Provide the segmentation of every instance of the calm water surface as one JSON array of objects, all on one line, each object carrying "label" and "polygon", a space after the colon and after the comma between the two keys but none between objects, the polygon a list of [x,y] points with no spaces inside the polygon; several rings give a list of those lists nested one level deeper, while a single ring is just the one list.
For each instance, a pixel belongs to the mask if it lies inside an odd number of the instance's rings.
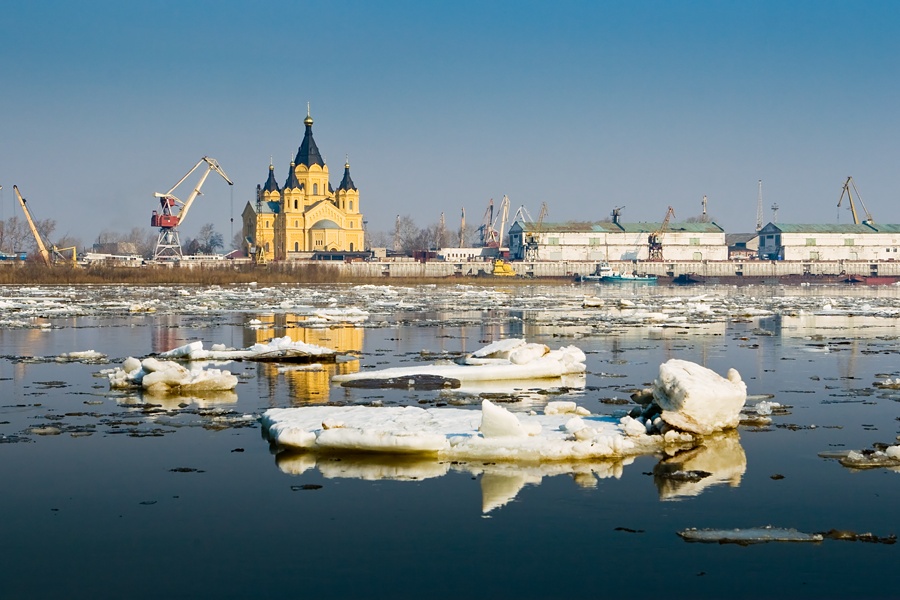
[{"label": "calm water surface", "polygon": [[[771,525],[813,532],[842,529],[886,535],[897,533],[900,473],[886,469],[852,471],[817,453],[871,447],[874,442],[897,443],[900,393],[876,389],[872,383],[900,375],[898,348],[900,295],[894,288],[591,288],[544,286],[476,291],[434,288],[320,288],[152,290],[130,288],[0,289],[7,326],[0,328],[0,496],[3,598],[204,597],[452,598],[715,597],[900,597],[897,545],[827,540],[818,544],[761,544],[749,546],[686,543],[676,533],[684,528],[744,528]],[[652,476],[664,456],[646,456],[622,463],[529,466],[447,465],[428,460],[276,455],[254,419],[267,408],[325,403],[479,404],[480,396],[423,391],[345,389],[328,384],[333,372],[414,364],[455,356],[509,336],[556,346],[574,344],[586,351],[588,375],[576,387],[533,392],[505,390],[511,411],[539,410],[548,399],[571,399],[599,414],[627,410],[619,401],[654,380],[659,364],[672,357],[692,360],[722,373],[735,366],[754,395],[767,395],[792,408],[766,428],[744,427],[699,459],[716,476],[710,484],[673,484]],[[349,352],[347,361],[317,370],[287,370],[271,364],[235,363],[220,365],[241,377],[236,393],[204,398],[158,398],[111,391],[101,373],[130,356],[142,357],[195,340],[241,347],[283,335]],[[627,322],[617,310],[621,299],[683,310],[687,297],[712,297],[730,316],[663,325]],[[353,307],[371,311],[364,325],[305,326],[316,307]],[[108,365],[53,360],[63,353],[92,349],[108,355]],[[156,312],[138,312],[133,304],[159,298]],[[584,295],[602,299],[604,308],[582,308]]]}]

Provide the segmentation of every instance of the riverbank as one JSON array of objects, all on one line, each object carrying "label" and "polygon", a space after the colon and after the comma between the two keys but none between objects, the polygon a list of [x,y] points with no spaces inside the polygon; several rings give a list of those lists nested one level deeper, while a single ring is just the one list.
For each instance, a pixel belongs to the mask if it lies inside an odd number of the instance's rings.
[{"label": "riverbank", "polygon": [[[0,284],[10,285],[65,284],[118,284],[141,285],[194,284],[198,285],[332,283],[378,284],[388,281],[415,284],[455,284],[460,282],[510,285],[571,282],[578,276],[595,272],[600,264],[596,262],[507,262],[516,276],[494,276],[491,262],[395,261],[323,262],[290,262],[259,265],[244,261],[229,260],[198,264],[147,264],[136,267],[101,265],[82,267],[58,265],[49,268],[33,263],[11,265],[0,269]],[[733,285],[780,284],[784,285],[848,283],[889,284],[900,281],[900,262],[837,261],[827,262],[765,261],[644,262],[619,261],[609,264],[616,270],[656,276],[659,284],[692,284],[699,283]]]}]

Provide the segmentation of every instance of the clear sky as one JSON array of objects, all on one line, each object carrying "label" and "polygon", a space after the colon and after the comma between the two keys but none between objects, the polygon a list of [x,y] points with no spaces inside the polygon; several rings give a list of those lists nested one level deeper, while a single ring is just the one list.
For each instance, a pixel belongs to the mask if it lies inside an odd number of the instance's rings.
[{"label": "clear sky", "polygon": [[480,223],[489,200],[509,196],[513,210],[523,204],[536,219],[542,202],[549,206],[547,221],[600,220],[621,205],[623,221],[661,221],[671,204],[679,221],[700,214],[704,194],[712,217],[729,232],[752,231],[756,223],[758,179],[763,181],[764,223],[772,220],[771,204],[779,204],[779,223],[851,223],[850,212],[836,207],[844,180],[851,175],[877,223],[900,223],[900,2],[770,1],[378,1],[76,1],[9,2],[3,9],[0,111],[0,219],[20,214],[11,187],[17,183],[37,218],[57,220],[56,236],[71,235],[90,245],[101,231],[148,227],[156,191],[166,191],[204,155],[215,157],[235,183],[233,189],[212,174],[181,232],[184,238],[211,221],[227,241],[240,229],[240,213],[266,177],[271,156],[281,185],[302,138],[307,102],[311,103],[315,137],[337,187],[347,155],[370,231],[391,231],[396,215],[410,215],[422,226],[436,223],[444,211],[449,229],[456,229],[463,206],[470,224]]}]

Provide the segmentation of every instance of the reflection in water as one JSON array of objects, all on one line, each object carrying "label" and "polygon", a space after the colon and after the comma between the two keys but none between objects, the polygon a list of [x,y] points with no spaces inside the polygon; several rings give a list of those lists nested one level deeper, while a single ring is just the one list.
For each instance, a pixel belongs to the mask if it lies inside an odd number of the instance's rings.
[{"label": "reflection in water", "polygon": [[[307,327],[302,325],[307,317],[290,313],[256,315],[261,324],[260,328],[244,328],[244,348],[257,343],[265,343],[277,336],[287,336],[293,341],[325,347],[340,353],[359,353],[363,349],[365,329],[340,323],[331,327]],[[309,365],[286,368],[275,363],[259,364],[257,370],[260,384],[265,384],[270,393],[263,393],[263,397],[273,397],[270,406],[275,406],[274,395],[280,377],[284,378],[292,405],[320,404],[330,401],[331,387],[330,383],[332,376],[358,372],[360,367],[358,360],[348,360],[333,364]]]},{"label": "reflection in water", "polygon": [[219,390],[201,394],[193,392],[185,395],[171,394],[155,394],[145,391],[139,392],[135,395],[117,399],[118,403],[124,406],[133,405],[155,405],[167,410],[178,410],[192,403],[200,408],[209,408],[227,405],[236,404],[238,400],[238,394],[230,390]]},{"label": "reflection in water", "polygon": [[[654,480],[662,500],[671,500],[683,497],[697,496],[709,487],[726,483],[734,488],[739,486],[747,464],[746,456],[740,442],[740,438],[736,429],[716,435],[704,438],[702,445],[679,453],[658,463],[654,469]],[[686,472],[704,472],[710,474],[699,479],[684,477]]]},{"label": "reflection in water", "polygon": [[521,490],[528,485],[539,485],[545,477],[564,475],[572,477],[576,484],[584,488],[596,487],[598,479],[620,478],[625,466],[633,463],[634,457],[601,461],[552,462],[535,464],[527,463],[496,463],[443,461],[427,456],[389,455],[381,454],[341,454],[339,457],[286,451],[276,455],[276,464],[281,471],[290,475],[300,475],[315,468],[326,478],[347,478],[367,480],[419,481],[443,476],[452,471],[480,477],[482,496],[482,512],[487,513],[503,506],[514,500]]},{"label": "reflection in water", "polygon": [[[418,481],[442,476],[452,471],[480,476],[482,495],[482,512],[487,513],[511,502],[526,485],[539,485],[545,477],[568,475],[582,488],[595,487],[599,479],[620,478],[625,467],[633,462],[634,457],[601,461],[565,461],[541,463],[467,462],[445,461],[426,456],[370,454],[342,454],[338,457],[286,451],[276,455],[276,464],[282,472],[292,475],[300,475],[315,468],[326,478],[348,478],[370,480]],[[748,464],[737,430],[732,431],[704,438],[702,445],[662,460],[654,468],[654,479],[661,501],[696,496],[711,486],[725,484],[738,487]],[[699,479],[684,476],[701,472],[706,475]]]},{"label": "reflection in water", "polygon": [[363,349],[364,332],[363,328],[342,324],[329,327],[324,327],[317,323],[315,327],[308,327],[303,324],[306,317],[289,313],[279,313],[275,314],[262,314],[255,316],[261,323],[260,328],[244,328],[244,347],[249,347],[257,343],[266,343],[274,337],[288,336],[292,341],[325,347],[341,353],[359,352]]}]

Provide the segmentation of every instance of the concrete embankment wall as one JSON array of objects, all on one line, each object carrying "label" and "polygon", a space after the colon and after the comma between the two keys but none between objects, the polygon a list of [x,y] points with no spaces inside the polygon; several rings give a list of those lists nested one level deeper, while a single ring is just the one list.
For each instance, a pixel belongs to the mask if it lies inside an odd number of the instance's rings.
[{"label": "concrete embankment wall", "polygon": [[[783,261],[700,261],[696,262],[639,262],[610,263],[613,268],[625,272],[635,272],[663,277],[676,277],[680,275],[696,275],[709,278],[726,277],[771,278],[798,276],[876,275],[885,276],[900,276],[900,262],[833,261],[827,262]],[[473,276],[492,273],[492,264],[483,262],[368,262],[336,263],[342,273],[351,277],[434,278],[457,276]],[[572,277],[578,274],[590,274],[598,267],[596,262],[564,262],[518,262],[510,263],[518,276],[535,277]]]}]

